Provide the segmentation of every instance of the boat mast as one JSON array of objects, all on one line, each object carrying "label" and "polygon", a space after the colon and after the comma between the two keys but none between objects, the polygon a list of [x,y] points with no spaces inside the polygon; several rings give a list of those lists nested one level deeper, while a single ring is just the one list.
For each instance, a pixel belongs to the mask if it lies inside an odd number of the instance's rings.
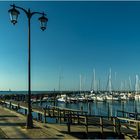
[{"label": "boat mast", "polygon": [[82,77],[80,73],[80,93],[81,95],[82,83]]},{"label": "boat mast", "polygon": [[126,88],[124,88],[126,93],[127,89],[127,81],[125,79],[124,83],[124,87]]},{"label": "boat mast", "polygon": [[123,81],[121,81],[120,91],[122,92],[123,90]]},{"label": "boat mast", "polygon": [[62,95],[62,70],[60,68],[59,77],[59,91]]},{"label": "boat mast", "polygon": [[93,86],[95,92],[96,90],[96,79],[95,72],[95,68],[93,71],[94,78],[93,81],[94,79],[93,84],[94,88]]},{"label": "boat mast", "polygon": [[129,75],[129,92],[131,92],[132,88],[131,79]]},{"label": "boat mast", "polygon": [[136,79],[135,86],[135,94],[137,94],[139,90],[139,80],[138,75],[136,75]]},{"label": "boat mast", "polygon": [[[117,85],[117,82],[116,77],[117,73],[115,71],[115,75],[114,82],[115,84],[113,85]],[[117,90],[117,88],[118,87],[114,86],[114,90],[118,91]]]},{"label": "boat mast", "polygon": [[95,93],[96,89],[96,84],[95,73],[95,69],[93,69],[93,75],[91,83],[91,91],[94,91]]},{"label": "boat mast", "polygon": [[109,88],[108,86],[109,89],[110,94],[112,92],[112,88],[111,77],[111,69],[110,67],[109,78],[109,84],[108,82],[109,86],[108,84]]},{"label": "boat mast", "polygon": [[[93,84],[94,74],[92,76],[91,83],[91,87],[90,89],[93,93]],[[94,73],[94,69],[93,68],[93,73]]]},{"label": "boat mast", "polygon": [[100,92],[100,78],[98,81],[98,92]]}]

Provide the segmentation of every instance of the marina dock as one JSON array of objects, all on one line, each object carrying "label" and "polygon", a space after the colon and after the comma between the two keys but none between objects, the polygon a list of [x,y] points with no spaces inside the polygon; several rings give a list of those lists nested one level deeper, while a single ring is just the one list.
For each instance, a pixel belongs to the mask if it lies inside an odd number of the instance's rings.
[{"label": "marina dock", "polygon": [[[46,127],[49,125],[56,129],[64,134],[67,134],[73,137],[81,139],[80,138],[80,136],[83,135],[83,138],[107,138],[107,136],[111,136],[115,138],[131,138],[138,139],[140,135],[139,134],[140,130],[139,123],[140,125],[140,120],[127,117],[110,117],[98,115],[90,115],[85,112],[81,110],[79,110],[64,108],[53,106],[45,108],[38,107],[33,105],[32,110],[35,114],[36,112],[36,118],[34,118],[34,122],[38,123]],[[19,114],[25,117],[26,115],[28,110],[27,105],[25,102],[11,101],[5,101],[1,100],[1,108],[5,108],[9,110],[12,110],[12,112]],[[53,124],[49,124],[47,120],[49,117],[54,119],[57,121]],[[76,135],[81,133],[81,135],[77,136]],[[22,125],[25,127],[25,124]],[[127,112],[123,112],[121,113],[125,113]]]},{"label": "marina dock", "polygon": [[53,125],[49,124],[48,123],[45,127],[42,123],[35,121],[34,122],[34,128],[32,129],[26,129],[26,117],[16,112],[14,112],[8,109],[4,108],[0,106],[0,113],[1,111],[0,120],[0,139],[10,139],[8,138],[17,139],[51,139],[62,139],[60,138],[67,139],[74,139],[76,138],[72,136],[67,134],[63,134],[53,127]]}]

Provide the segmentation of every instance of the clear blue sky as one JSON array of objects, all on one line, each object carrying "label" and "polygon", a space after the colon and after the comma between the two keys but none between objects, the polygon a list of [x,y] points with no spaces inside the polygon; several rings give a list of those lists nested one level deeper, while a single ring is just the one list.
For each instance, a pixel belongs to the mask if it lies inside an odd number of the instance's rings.
[{"label": "clear blue sky", "polygon": [[[26,8],[31,8],[32,11],[47,12],[49,21],[47,29],[44,33],[40,29],[37,15],[33,17],[31,23],[32,39],[31,43],[32,65],[31,63],[32,71],[32,90],[49,90],[58,89],[59,82],[59,78],[61,75],[61,89],[73,89],[71,90],[79,89],[79,75],[81,74],[83,78],[83,89],[90,89],[93,72],[92,73],[94,67],[96,70],[96,79],[100,79],[101,87],[105,88],[107,83],[109,68],[112,67],[112,79],[114,79],[114,74],[116,71],[116,83],[114,82],[114,87],[120,87],[120,81],[127,81],[130,74],[134,86],[135,74],[140,75],[140,2],[83,2],[77,2],[73,1],[67,2],[51,2],[46,1],[40,2],[19,2],[15,1],[14,3],[18,6]],[[9,5],[14,2],[0,2],[0,34],[0,90],[8,90],[9,88],[12,90],[27,90],[27,47],[28,43],[27,28],[27,18],[23,12],[19,15],[18,22],[14,27],[10,22],[8,11],[10,7]]]}]

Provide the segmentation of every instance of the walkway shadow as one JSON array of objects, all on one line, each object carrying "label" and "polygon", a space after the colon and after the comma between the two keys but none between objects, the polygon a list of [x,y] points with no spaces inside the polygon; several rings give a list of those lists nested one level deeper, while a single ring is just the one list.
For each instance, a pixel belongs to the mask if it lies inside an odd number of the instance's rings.
[{"label": "walkway shadow", "polygon": [[13,115],[0,115],[0,119],[2,117],[17,117],[19,116]]},{"label": "walkway shadow", "polygon": [[19,123],[7,122],[2,122],[4,123],[0,123],[0,126],[22,126],[20,127],[25,126],[26,126],[26,123]]},{"label": "walkway shadow", "polygon": [[85,132],[71,132],[69,133],[65,131],[61,131],[62,133],[69,134],[72,136],[73,136],[79,139],[124,139],[124,136],[123,135],[119,136],[116,134],[112,132],[105,132],[102,134],[99,132],[88,132],[88,134]]},{"label": "walkway shadow", "polygon": [[10,118],[18,117],[15,115],[0,115],[0,122],[3,121],[5,121],[9,119]]}]

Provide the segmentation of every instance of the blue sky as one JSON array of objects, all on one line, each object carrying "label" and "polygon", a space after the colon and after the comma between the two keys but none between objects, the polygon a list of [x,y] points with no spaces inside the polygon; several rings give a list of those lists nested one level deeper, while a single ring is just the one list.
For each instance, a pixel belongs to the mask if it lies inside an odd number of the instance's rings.
[{"label": "blue sky", "polygon": [[[32,18],[31,25],[31,49],[32,61],[31,65],[32,75],[32,90],[58,90],[59,84],[59,77],[61,77],[61,90],[79,90],[79,75],[81,74],[83,79],[82,86],[83,89],[90,89],[94,67],[96,71],[96,79],[101,81],[101,88],[106,89],[109,70],[110,66],[112,70],[112,80],[114,81],[114,74],[116,71],[116,82],[112,83],[114,88],[119,88],[121,81],[128,81],[128,77],[130,76],[134,87],[135,76],[136,74],[140,75],[140,2],[97,2],[93,1],[89,2],[83,1],[79,2],[74,1],[64,2],[51,1],[33,2],[34,1],[26,2],[19,2],[15,1],[14,3],[18,6],[29,8],[33,11],[46,12],[49,20],[47,29],[43,33],[40,29],[38,20],[39,16],[37,15]],[[14,27],[10,22],[8,11],[10,8],[9,4],[13,4],[13,2],[0,2],[0,7],[1,11],[0,18],[0,33],[1,31],[0,40],[0,90],[8,90],[9,88],[12,90],[27,90],[27,47],[28,43],[27,28],[27,19],[24,13],[20,11],[18,22]]]}]

